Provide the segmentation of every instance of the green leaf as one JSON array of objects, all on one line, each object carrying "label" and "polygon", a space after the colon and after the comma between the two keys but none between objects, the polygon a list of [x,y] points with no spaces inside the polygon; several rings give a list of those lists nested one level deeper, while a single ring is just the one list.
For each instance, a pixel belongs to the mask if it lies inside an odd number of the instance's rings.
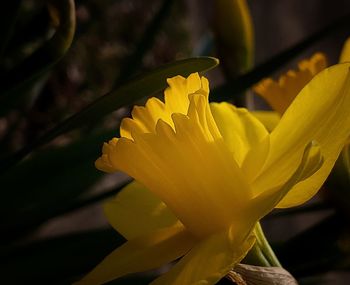
[{"label": "green leaf", "polygon": [[[0,271],[2,284],[59,284],[71,284],[81,278],[94,267],[106,256],[112,251],[123,243],[126,240],[114,230],[110,228],[82,232],[39,241],[26,245],[3,249],[0,253]],[[144,275],[126,276],[108,283],[117,285],[144,285],[148,284],[157,276],[157,272],[151,272]]]},{"label": "green leaf", "polygon": [[321,39],[331,34],[335,31],[350,24],[350,16],[346,15],[305,39],[296,44],[273,57],[264,63],[259,65],[250,71],[223,85],[215,89],[211,93],[210,100],[215,101],[223,101],[233,99],[238,96],[242,96],[244,91],[253,85],[277,70]]},{"label": "green leaf", "polygon": [[11,170],[0,177],[0,184],[3,190],[2,199],[7,203],[3,203],[0,210],[0,223],[4,232],[0,239],[3,240],[11,240],[16,237],[29,231],[43,222],[54,217],[77,209],[105,199],[114,194],[122,188],[124,184],[114,189],[83,199],[80,197],[105,175],[94,167],[94,162],[100,154],[102,142],[110,139],[116,132],[109,131],[102,134],[92,135],[64,147],[51,148],[41,152],[31,157],[19,164]]},{"label": "green leaf", "polygon": [[[11,208],[17,204],[22,203],[27,205],[32,203],[36,203],[40,204],[48,199],[53,200],[59,199],[54,195],[61,195],[62,199],[66,199],[66,194],[73,195],[82,194],[75,188],[90,185],[90,181],[94,181],[102,176],[102,172],[96,170],[94,166],[94,162],[100,155],[102,143],[114,135],[113,130],[105,133],[85,137],[67,146],[50,148],[30,157],[0,177],[0,183],[4,190],[8,189],[12,191],[3,191],[2,196],[8,203],[2,206],[1,210]],[[78,181],[74,177],[79,178],[86,177],[82,181]],[[16,198],[20,195],[22,199],[18,202]],[[96,177],[90,177],[94,172]]]},{"label": "green leaf", "polygon": [[130,81],[119,88],[101,97],[92,103],[83,110],[67,119],[35,141],[17,152],[3,159],[0,164],[0,171],[3,171],[14,165],[38,147],[50,141],[60,135],[79,127],[84,126],[101,118],[113,111],[123,106],[131,104],[141,98],[147,97],[161,90],[166,88],[166,79],[178,75],[187,76],[194,72],[202,72],[210,69],[214,67],[218,64],[218,60],[211,57],[200,57],[196,58],[191,58],[178,61],[165,65],[155,70],[142,75]]},{"label": "green leaf", "polygon": [[52,38],[46,42],[32,54],[12,70],[1,76],[0,81],[1,94],[0,101],[0,115],[4,114],[19,101],[24,92],[15,92],[23,86],[30,86],[34,80],[47,71],[63,57],[71,45],[75,31],[75,9],[74,0],[48,0],[48,6],[51,18],[56,23],[57,27],[56,31]]},{"label": "green leaf", "polygon": [[29,245],[12,248],[7,248],[0,253],[1,261],[0,271],[2,284],[70,284],[81,277],[96,265],[109,253],[125,241],[114,229],[104,229],[63,236],[51,239],[35,242]]},{"label": "green leaf", "polygon": [[89,198],[68,200],[60,203],[53,203],[53,201],[37,206],[34,210],[28,213],[22,213],[22,215],[17,214],[15,221],[8,219],[9,216],[12,217],[12,215],[6,215],[7,219],[2,222],[2,229],[4,233],[0,238],[1,241],[5,243],[11,243],[26,236],[42,224],[47,221],[58,216],[67,214],[69,213],[102,201],[113,196],[123,189],[131,181],[129,180],[122,183],[111,190],[103,191],[103,193],[94,195]]}]

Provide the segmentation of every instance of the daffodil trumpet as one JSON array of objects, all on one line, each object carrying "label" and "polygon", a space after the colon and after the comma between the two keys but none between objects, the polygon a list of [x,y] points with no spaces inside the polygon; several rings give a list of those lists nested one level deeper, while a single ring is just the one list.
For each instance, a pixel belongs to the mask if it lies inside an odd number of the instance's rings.
[{"label": "daffodil trumpet", "polygon": [[[186,78],[179,76],[168,79],[169,86],[164,93],[164,102],[156,98],[149,99],[144,107],[134,106],[131,118],[126,118],[122,121],[119,138],[114,138],[103,146],[102,155],[96,162],[96,168],[108,172],[122,171],[136,179],[104,206],[105,213],[111,225],[126,238],[127,242],[115,250],[77,284],[101,284],[128,274],[157,268],[178,260],[169,270],[151,283],[158,285],[214,284],[229,272],[251,249],[255,241],[254,228],[259,220],[275,208],[296,206],[308,200],[317,192],[329,173],[350,132],[350,117],[348,113],[350,102],[350,89],[349,64],[340,64],[327,69],[320,73],[303,88],[271,133],[265,127],[257,118],[244,108],[238,108],[228,103],[208,103],[209,84],[207,79],[195,73]],[[314,100],[315,93],[321,100]]]}]

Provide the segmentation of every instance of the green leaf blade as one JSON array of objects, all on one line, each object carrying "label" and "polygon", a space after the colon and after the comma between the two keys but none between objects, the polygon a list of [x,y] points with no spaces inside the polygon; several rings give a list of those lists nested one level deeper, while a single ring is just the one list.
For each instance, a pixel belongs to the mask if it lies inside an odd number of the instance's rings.
[{"label": "green leaf blade", "polygon": [[210,57],[197,57],[177,61],[163,66],[153,71],[147,73],[131,80],[119,88],[101,97],[92,103],[83,110],[67,119],[45,134],[36,141],[24,148],[0,161],[0,172],[4,171],[17,163],[30,153],[40,146],[50,141],[60,135],[87,124],[102,118],[111,112],[116,110],[124,106],[129,105],[139,99],[147,97],[166,88],[167,84],[165,79],[178,75],[187,76],[194,72],[204,72],[216,66],[219,62],[216,58]]}]

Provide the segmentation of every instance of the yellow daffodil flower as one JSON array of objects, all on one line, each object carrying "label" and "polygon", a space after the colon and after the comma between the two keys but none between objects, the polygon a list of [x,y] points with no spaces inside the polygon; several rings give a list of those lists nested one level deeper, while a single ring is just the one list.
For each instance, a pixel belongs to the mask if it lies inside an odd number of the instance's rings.
[{"label": "yellow daffodil flower", "polygon": [[[287,74],[281,76],[278,81],[275,81],[270,78],[263,80],[254,86],[254,91],[263,98],[265,99],[275,112],[271,111],[254,111],[254,114],[271,132],[279,122],[280,117],[292,102],[302,88],[317,74],[321,71],[326,68],[327,64],[326,56],[321,53],[317,53],[309,59],[304,60],[299,63],[299,70],[295,71],[288,71]],[[347,209],[348,207],[347,203],[342,203],[347,200],[341,199],[347,194],[349,186],[345,177],[347,177],[348,165],[345,159],[350,142],[350,134],[347,142],[338,161],[336,162],[336,166],[331,176],[331,184],[333,188],[329,194],[342,208]],[[350,62],[350,37],[345,42],[342,49],[339,60],[340,63]],[[324,100],[316,94],[313,100]]]},{"label": "yellow daffodil flower", "polygon": [[[314,76],[327,67],[327,61],[326,56],[322,53],[316,53],[310,59],[306,59],[298,63],[298,70],[290,70],[276,81],[270,78],[264,79],[254,86],[253,90],[259,95],[266,100],[267,103],[277,112],[282,115],[300,91]],[[340,63],[350,62],[350,38],[348,38],[343,46],[343,47],[339,60]],[[274,119],[269,118],[270,115],[262,113],[263,121],[270,121],[269,125],[272,126],[271,124]]]},{"label": "yellow daffodil flower", "polygon": [[[165,91],[165,103],[156,98],[149,99],[144,107],[134,107],[131,118],[127,118],[122,121],[119,138],[114,138],[103,146],[102,155],[96,162],[97,168],[107,172],[122,171],[134,178],[136,182],[130,184],[112,200],[105,205],[105,213],[112,226],[126,238],[127,242],[115,250],[77,284],[101,284],[130,273],[146,271],[179,260],[172,268],[150,284],[160,285],[214,284],[229,272],[247,253],[255,241],[253,229],[257,222],[275,207],[288,207],[300,204],[312,197],[323,183],[343,146],[350,130],[350,118],[348,114],[350,103],[350,87],[349,64],[341,64],[327,69],[316,76],[299,94],[274,130],[270,134],[261,122],[245,109],[226,103],[208,103],[209,85],[207,79],[195,73],[186,78],[179,76],[168,79],[169,86]],[[323,99],[315,102],[315,94]]]},{"label": "yellow daffodil flower", "polygon": [[254,86],[254,91],[259,95],[264,98],[271,107],[280,114],[283,114],[299,92],[314,76],[327,67],[327,61],[325,55],[322,53],[315,53],[310,59],[301,61],[298,65],[298,71],[290,70],[285,74],[280,77],[278,81],[274,81],[273,79],[269,78],[263,80]]}]

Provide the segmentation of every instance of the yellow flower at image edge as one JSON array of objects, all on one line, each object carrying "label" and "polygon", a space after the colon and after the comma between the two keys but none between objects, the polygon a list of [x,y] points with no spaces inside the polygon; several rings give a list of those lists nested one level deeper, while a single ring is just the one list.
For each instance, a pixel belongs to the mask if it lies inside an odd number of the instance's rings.
[{"label": "yellow flower at image edge", "polygon": [[[262,80],[253,87],[253,90],[265,100],[272,108],[274,110],[280,114],[283,114],[288,107],[304,86],[317,74],[327,67],[327,58],[323,53],[319,52],[314,54],[311,58],[300,61],[298,65],[298,70],[290,70],[285,74],[279,77],[278,81],[268,78]],[[342,49],[339,60],[339,63],[343,63],[350,62],[350,37],[345,42]],[[315,100],[322,100],[317,94],[315,94]]]},{"label": "yellow flower at image edge", "polygon": [[264,79],[255,85],[253,88],[256,93],[266,100],[271,107],[280,114],[283,114],[299,92],[314,76],[327,67],[327,63],[326,56],[322,53],[316,53],[309,59],[305,59],[298,63],[298,71],[290,70],[285,74],[281,76],[277,82],[270,78]]},{"label": "yellow flower at image edge", "polygon": [[[225,103],[208,103],[209,85],[207,79],[195,73],[186,78],[179,76],[168,79],[169,86],[165,91],[164,103],[156,98],[149,99],[144,107],[134,107],[131,118],[127,118],[122,121],[119,138],[114,138],[103,146],[103,154],[96,162],[96,167],[106,172],[123,171],[135,179],[112,200],[105,205],[105,213],[112,226],[126,238],[127,242],[115,250],[77,284],[101,284],[130,273],[154,269],[179,259],[174,266],[150,284],[214,284],[229,272],[247,253],[254,243],[253,228],[260,219],[276,207],[288,207],[298,205],[308,200],[317,192],[329,173],[345,142],[350,129],[350,118],[348,114],[350,103],[350,79],[348,75],[349,64],[341,64],[327,69],[316,76],[303,90],[285,113],[278,125],[271,133],[248,110]],[[315,101],[313,96],[316,92],[323,100]]]}]

